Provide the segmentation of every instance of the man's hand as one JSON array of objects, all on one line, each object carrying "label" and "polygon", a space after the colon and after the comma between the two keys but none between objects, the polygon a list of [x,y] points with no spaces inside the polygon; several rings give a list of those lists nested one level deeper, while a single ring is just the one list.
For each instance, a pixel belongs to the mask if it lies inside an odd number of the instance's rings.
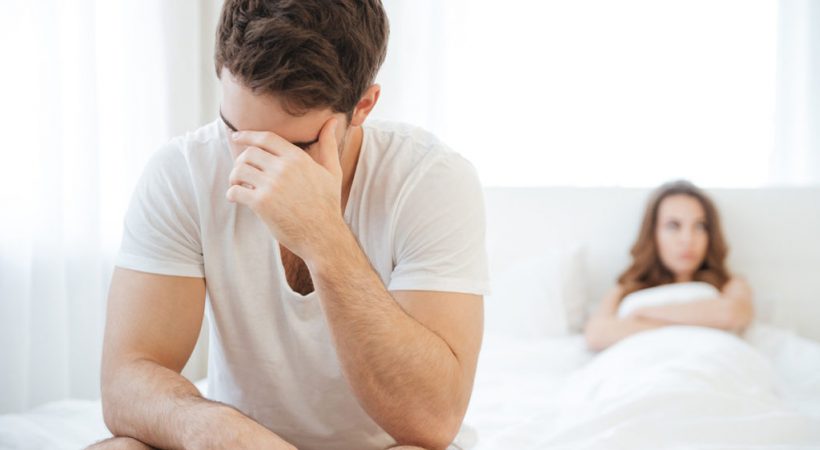
[{"label": "man's hand", "polygon": [[237,411],[235,414],[229,414],[232,419],[225,422],[233,427],[230,438],[222,441],[216,441],[205,436],[203,440],[193,447],[202,449],[211,448],[225,448],[247,450],[261,449],[280,450],[296,450],[296,447],[265,427]]},{"label": "man's hand", "polygon": [[237,159],[230,175],[231,186],[226,193],[227,200],[248,206],[264,221],[276,239],[295,254],[305,260],[313,258],[333,239],[335,227],[345,226],[341,211],[342,174],[335,131],[338,120],[331,117],[321,130],[318,142],[306,151],[271,132],[240,131],[231,136],[235,143],[247,146]]},{"label": "man's hand", "polygon": [[[296,450],[296,447],[283,440],[278,436],[263,427],[259,426],[237,434],[237,440],[225,445],[229,448],[238,449],[257,449],[262,448],[270,450]],[[121,436],[107,439],[96,443],[86,448],[86,450],[154,450],[154,448],[134,438]],[[216,445],[221,445],[204,435],[201,443],[191,443],[191,448],[207,448]]]},{"label": "man's hand", "polygon": [[130,437],[113,437],[96,443],[86,448],[85,450],[152,450],[154,448]]}]

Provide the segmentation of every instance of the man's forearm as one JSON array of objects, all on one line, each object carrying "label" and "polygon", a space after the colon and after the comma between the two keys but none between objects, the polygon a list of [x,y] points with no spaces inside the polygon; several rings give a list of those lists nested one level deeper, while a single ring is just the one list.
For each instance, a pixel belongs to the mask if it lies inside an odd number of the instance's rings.
[{"label": "man's forearm", "polygon": [[128,436],[155,447],[165,449],[190,448],[218,448],[220,443],[236,442],[242,432],[259,425],[229,406],[203,398],[195,386],[179,374],[155,362],[144,359],[136,359],[120,365],[103,376],[103,411],[106,424],[114,436]]},{"label": "man's forearm", "polygon": [[366,411],[386,431],[402,443],[414,443],[429,446],[438,446],[438,442],[418,442],[419,430],[459,426],[459,405],[466,404],[461,387],[464,382],[460,362],[446,341],[406,313],[386,289],[353,235],[346,229],[337,235],[332,248],[325,251],[322,258],[308,262],[316,290],[323,304],[342,367],[355,393]]}]

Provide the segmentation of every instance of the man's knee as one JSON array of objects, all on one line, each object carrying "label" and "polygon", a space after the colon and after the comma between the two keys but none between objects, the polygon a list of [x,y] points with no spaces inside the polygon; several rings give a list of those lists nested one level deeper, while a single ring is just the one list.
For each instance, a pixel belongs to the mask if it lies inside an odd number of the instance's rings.
[{"label": "man's knee", "polygon": [[113,437],[93,444],[85,449],[88,450],[150,450],[153,448],[138,440],[128,437]]}]

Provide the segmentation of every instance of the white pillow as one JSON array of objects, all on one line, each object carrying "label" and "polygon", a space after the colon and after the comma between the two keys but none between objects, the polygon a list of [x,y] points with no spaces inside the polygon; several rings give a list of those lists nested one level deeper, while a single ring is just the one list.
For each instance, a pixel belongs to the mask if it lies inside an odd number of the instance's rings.
[{"label": "white pillow", "polygon": [[517,262],[503,269],[491,274],[492,292],[485,299],[485,330],[490,334],[500,334],[524,338],[560,336],[579,331],[585,321],[584,312],[586,297],[584,278],[583,248],[579,245],[565,249],[543,252],[537,256]]},{"label": "white pillow", "polygon": [[636,310],[641,308],[669,304],[673,304],[686,303],[694,301],[716,298],[720,295],[720,291],[711,284],[704,282],[687,282],[683,283],[673,283],[645,289],[634,292],[626,296],[622,301],[618,310],[618,317],[627,317]]}]

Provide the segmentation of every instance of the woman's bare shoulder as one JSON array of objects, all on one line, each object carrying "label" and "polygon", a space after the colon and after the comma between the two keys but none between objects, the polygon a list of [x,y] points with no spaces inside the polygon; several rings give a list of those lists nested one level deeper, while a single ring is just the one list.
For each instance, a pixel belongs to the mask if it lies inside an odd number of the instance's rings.
[{"label": "woman's bare shoulder", "polygon": [[721,291],[725,294],[733,295],[750,296],[751,294],[751,287],[746,277],[738,274],[734,274],[727,282],[723,287]]},{"label": "woman's bare shoulder", "polygon": [[743,286],[748,287],[749,283],[748,279],[743,275],[739,274],[733,274],[727,282],[725,287],[734,286]]}]

